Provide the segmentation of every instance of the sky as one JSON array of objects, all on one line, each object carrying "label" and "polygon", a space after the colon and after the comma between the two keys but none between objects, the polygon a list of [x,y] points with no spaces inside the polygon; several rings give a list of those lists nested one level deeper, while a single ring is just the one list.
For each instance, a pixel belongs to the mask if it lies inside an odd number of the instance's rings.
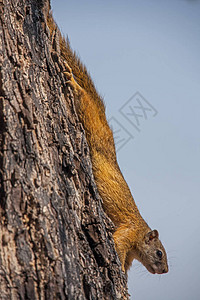
[{"label": "sky", "polygon": [[106,1],[78,0],[70,1],[52,0],[52,8],[54,17],[64,36],[68,35],[73,49],[77,52],[89,71],[99,92],[105,99],[107,117],[113,129],[116,143],[118,161],[123,174],[131,190],[137,205],[142,215],[152,229],[158,229],[162,241],[168,253],[170,270],[168,274],[160,275],[152,275],[140,264],[135,261],[128,275],[128,285],[131,299],[140,300],[180,300],[200,300],[199,272],[200,268],[200,157],[200,56],[200,0],[142,0],[122,1],[114,0]]}]

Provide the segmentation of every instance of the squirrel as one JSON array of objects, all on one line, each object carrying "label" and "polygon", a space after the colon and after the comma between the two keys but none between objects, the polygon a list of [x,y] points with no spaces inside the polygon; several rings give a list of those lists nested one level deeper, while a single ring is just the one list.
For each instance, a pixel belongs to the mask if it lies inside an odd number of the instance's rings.
[{"label": "squirrel", "polygon": [[[60,56],[65,66],[63,73],[66,79],[66,84],[71,87],[75,98],[75,105],[80,121],[85,129],[86,137],[89,146],[93,172],[98,191],[103,201],[103,208],[115,225],[115,230],[113,236],[116,250],[121,262],[122,269],[126,274],[135,259],[142,263],[150,273],[164,274],[168,272],[168,265],[166,252],[159,238],[158,230],[151,230],[139,212],[129,188],[121,172],[117,162],[114,140],[112,131],[107,122],[104,103],[102,98],[98,93],[92,80],[85,67],[70,46],[69,40],[64,39],[59,32]],[[51,36],[58,29],[50,12],[47,21]]]}]

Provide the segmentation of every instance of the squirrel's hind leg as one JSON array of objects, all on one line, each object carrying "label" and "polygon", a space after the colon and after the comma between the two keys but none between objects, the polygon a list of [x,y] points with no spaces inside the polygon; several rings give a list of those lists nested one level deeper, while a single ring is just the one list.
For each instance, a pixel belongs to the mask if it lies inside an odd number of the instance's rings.
[{"label": "squirrel's hind leg", "polygon": [[75,93],[76,94],[78,94],[82,92],[82,88],[79,85],[75,80],[73,76],[72,70],[69,65],[68,65],[66,61],[64,62],[65,68],[63,72],[67,80],[66,79],[66,84],[70,86]]}]

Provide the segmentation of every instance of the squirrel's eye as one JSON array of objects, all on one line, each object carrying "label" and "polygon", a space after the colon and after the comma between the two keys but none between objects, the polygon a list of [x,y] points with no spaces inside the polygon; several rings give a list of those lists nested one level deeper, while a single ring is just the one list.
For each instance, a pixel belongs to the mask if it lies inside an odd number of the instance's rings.
[{"label": "squirrel's eye", "polygon": [[162,258],[162,251],[159,250],[158,249],[156,253],[159,258]]}]

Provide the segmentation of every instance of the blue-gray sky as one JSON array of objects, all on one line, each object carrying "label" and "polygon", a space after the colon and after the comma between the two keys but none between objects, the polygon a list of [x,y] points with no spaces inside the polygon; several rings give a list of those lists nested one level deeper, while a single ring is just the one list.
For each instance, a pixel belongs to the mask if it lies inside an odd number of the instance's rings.
[{"label": "blue-gray sky", "polygon": [[[161,238],[167,250],[170,264],[170,272],[165,275],[151,275],[138,263],[134,263],[129,273],[129,291],[132,299],[141,300],[153,300],[157,299],[168,300],[196,300],[200,299],[199,273],[200,267],[199,255],[200,251],[200,156],[200,61],[199,57],[200,49],[200,1],[190,0],[162,0],[106,1],[78,0],[70,1],[52,0],[52,6],[53,14],[63,34],[69,36],[72,46],[78,53],[90,72],[99,91],[104,97],[107,109],[107,116],[116,120],[134,137],[118,151],[118,159],[120,167],[127,181],[142,215],[151,227],[159,230]],[[133,117],[128,113],[126,119],[119,110],[137,91],[159,112],[155,115],[147,110],[147,119],[138,109],[140,133],[127,119]],[[134,108],[138,103],[136,97],[131,100]]]}]

